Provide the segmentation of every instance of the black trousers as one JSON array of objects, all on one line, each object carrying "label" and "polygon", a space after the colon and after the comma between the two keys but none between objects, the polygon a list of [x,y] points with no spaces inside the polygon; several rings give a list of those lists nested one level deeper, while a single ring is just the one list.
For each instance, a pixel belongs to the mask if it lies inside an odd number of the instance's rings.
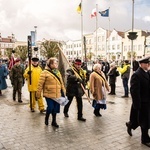
[{"label": "black trousers", "polygon": [[110,84],[111,90],[110,94],[111,92],[111,94],[115,94],[115,90],[116,86],[115,84]]},{"label": "black trousers", "polygon": [[[75,96],[76,97],[77,105],[78,114],[78,118],[81,118],[83,114],[82,115],[83,106],[82,97]],[[74,96],[69,96],[68,97],[69,103],[68,101],[67,105],[65,105],[64,109],[64,113],[68,113],[70,105],[71,105],[72,101]]]}]

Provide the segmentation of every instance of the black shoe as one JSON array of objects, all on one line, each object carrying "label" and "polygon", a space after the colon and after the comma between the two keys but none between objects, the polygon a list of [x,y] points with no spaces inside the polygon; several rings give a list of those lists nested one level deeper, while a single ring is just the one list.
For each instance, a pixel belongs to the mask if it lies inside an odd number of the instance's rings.
[{"label": "black shoe", "polygon": [[32,108],[31,112],[35,112],[34,108],[33,110]]},{"label": "black shoe", "polygon": [[48,125],[48,120],[49,119],[45,118],[45,125],[49,126]]},{"label": "black shoe", "polygon": [[39,111],[41,112],[39,113],[45,113],[47,111],[44,109]]},{"label": "black shoe", "polygon": [[126,122],[127,129],[127,133],[131,136],[132,136],[132,131],[130,130],[132,130],[131,126],[129,122]]},{"label": "black shoe", "polygon": [[120,97],[124,98],[128,98],[130,96],[127,95],[125,95]]},{"label": "black shoe", "polygon": [[68,113],[64,113],[65,118],[66,117],[69,117]]},{"label": "black shoe", "polygon": [[85,118],[82,117],[80,118],[77,119],[84,122],[87,120]]},{"label": "black shoe", "polygon": [[112,93],[108,93],[108,95],[112,95]]},{"label": "black shoe", "polygon": [[16,98],[13,98],[13,101],[16,101]]},{"label": "black shoe", "polygon": [[59,126],[56,122],[52,122],[52,124],[51,125],[57,128],[59,128]]},{"label": "black shoe", "polygon": [[99,113],[94,113],[96,117],[100,117],[103,116]]},{"label": "black shoe", "polygon": [[150,147],[150,142],[143,142],[141,143],[148,147]]},{"label": "black shoe", "polygon": [[19,104],[20,103],[24,102],[22,100],[18,100]]}]

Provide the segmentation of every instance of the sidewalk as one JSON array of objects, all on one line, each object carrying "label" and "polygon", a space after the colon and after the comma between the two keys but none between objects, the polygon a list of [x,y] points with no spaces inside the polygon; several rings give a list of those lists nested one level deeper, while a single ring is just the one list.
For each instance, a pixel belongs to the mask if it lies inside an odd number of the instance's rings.
[{"label": "sidewalk", "polygon": [[87,120],[85,123],[78,121],[77,118],[76,101],[74,100],[70,108],[69,114],[69,118],[64,118],[63,113],[63,107],[61,107],[61,112],[62,113],[58,114],[57,121],[60,127],[57,130],[50,125],[46,127],[44,123],[45,114],[40,114],[38,110],[34,113],[30,112],[28,96],[29,97],[26,85],[23,88],[23,99],[24,103],[20,104],[17,102],[13,102],[12,97],[12,88],[9,82],[9,78],[7,81],[9,86],[7,90],[3,91],[4,95],[0,97],[0,150],[135,150],[147,150],[150,149],[140,143],[140,128],[134,131],[133,132],[133,136],[131,137],[127,134],[126,129],[125,122],[128,121],[130,108],[131,104],[131,97],[125,99],[121,98],[123,91],[121,79],[118,79],[117,84],[116,96],[107,96],[107,110],[101,110],[102,117],[95,117],[93,114],[93,109],[91,105],[84,96],[83,102],[84,104],[84,116]]}]

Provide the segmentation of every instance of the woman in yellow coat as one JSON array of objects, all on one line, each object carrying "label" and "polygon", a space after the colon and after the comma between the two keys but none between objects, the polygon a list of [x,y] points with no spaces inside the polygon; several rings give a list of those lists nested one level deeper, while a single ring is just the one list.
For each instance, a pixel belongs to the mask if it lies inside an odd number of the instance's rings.
[{"label": "woman in yellow coat", "polygon": [[[39,65],[39,59],[35,57],[33,57],[32,60],[31,71],[29,71],[29,67],[27,67],[24,73],[24,77],[27,81],[28,85],[28,91],[31,92],[32,98],[32,106],[31,111],[34,112],[35,110],[36,104],[36,100],[38,103],[38,107],[40,112],[43,113],[45,111],[44,106],[43,99],[41,95],[37,100],[36,96],[37,86],[39,81],[40,75],[42,71],[41,67]],[[30,79],[29,74],[31,74],[31,86],[30,83]]]},{"label": "woman in yellow coat", "polygon": [[51,125],[58,128],[59,126],[56,121],[56,114],[60,112],[60,104],[56,101],[54,100],[59,98],[65,95],[66,92],[62,78],[62,77],[58,69],[58,62],[56,58],[50,58],[47,62],[47,64],[45,68],[42,72],[40,76],[40,78],[36,95],[38,99],[41,95],[42,92],[45,98],[47,103],[47,107],[45,119],[45,125],[48,125],[49,123],[49,115],[52,114],[52,121]]},{"label": "woman in yellow coat", "polygon": [[105,109],[106,109],[106,90],[109,91],[109,86],[104,74],[101,70],[101,64],[95,64],[93,67],[93,71],[90,76],[90,90],[93,96],[94,100],[94,102],[93,107],[95,108],[94,111],[95,116],[99,117],[103,115],[100,114],[100,108]]}]

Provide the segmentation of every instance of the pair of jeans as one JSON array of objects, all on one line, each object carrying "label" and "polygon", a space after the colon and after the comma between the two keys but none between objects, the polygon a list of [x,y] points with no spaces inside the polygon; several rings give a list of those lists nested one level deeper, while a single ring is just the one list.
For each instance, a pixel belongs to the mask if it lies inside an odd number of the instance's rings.
[{"label": "pair of jeans", "polygon": [[125,93],[124,96],[128,96],[129,91],[128,84],[128,80],[130,79],[126,78],[123,78],[122,81],[123,81],[124,93]]}]

